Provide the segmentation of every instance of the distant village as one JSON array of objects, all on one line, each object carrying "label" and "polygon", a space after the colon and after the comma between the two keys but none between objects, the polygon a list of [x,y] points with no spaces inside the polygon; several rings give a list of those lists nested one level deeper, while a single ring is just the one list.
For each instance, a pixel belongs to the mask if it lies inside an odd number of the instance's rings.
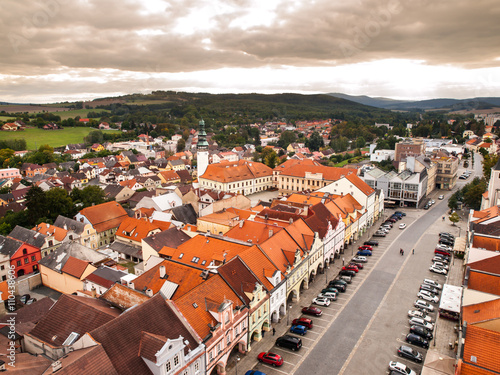
[{"label": "distant village", "polygon": [[[63,294],[55,301],[48,297],[30,303],[18,309],[14,340],[0,334],[1,346],[13,340],[18,367],[37,368],[38,373],[71,372],[71,368],[84,368],[95,374],[224,374],[232,353],[246,353],[286,314],[288,303],[299,302],[301,293],[333,264],[382,218],[388,206],[423,208],[435,190],[451,191],[456,187],[465,154],[484,151],[496,156],[500,143],[489,123],[480,137],[467,130],[465,144],[452,144],[452,140],[400,137],[394,150],[376,149],[376,143],[363,152],[364,161],[342,167],[325,166],[322,162],[335,153],[327,147],[333,119],[297,122],[293,126],[283,122],[270,122],[260,126],[260,145],[281,155],[275,168],[254,160],[256,145],[246,144],[230,149],[221,148],[200,122],[199,128],[191,130],[184,150],[176,152],[181,133],[168,139],[141,134],[137,140],[102,144],[68,144],[59,152],[72,160],[64,163],[30,164],[0,170],[0,187],[11,191],[0,195],[0,217],[26,209],[26,196],[32,185],[46,192],[60,187],[68,192],[88,186],[99,186],[108,202],[83,208],[73,217],[60,216],[53,222],[42,222],[30,228],[17,226],[7,235],[0,237],[0,286],[3,314],[0,330],[9,330],[9,312],[20,307],[17,299],[41,285]],[[492,173],[488,192],[484,193],[481,211],[470,210],[468,237],[457,251],[464,253],[479,248],[491,257],[500,245],[499,229],[491,230],[500,217],[496,186],[500,186],[499,173]],[[279,139],[276,129],[301,132],[306,140],[316,131],[324,141],[319,151],[310,151],[304,142],[291,142],[285,150],[275,145]],[[2,131],[22,131],[23,123],[4,123]],[[103,157],[83,158],[87,153],[107,150],[115,154]],[[379,166],[384,161],[395,167],[389,172]],[[500,295],[498,287],[483,292]],[[1,357],[4,368],[8,368],[8,357]],[[110,124],[100,123],[99,129],[108,129]],[[46,131],[60,131],[48,125]],[[27,151],[15,151],[21,157]]]}]

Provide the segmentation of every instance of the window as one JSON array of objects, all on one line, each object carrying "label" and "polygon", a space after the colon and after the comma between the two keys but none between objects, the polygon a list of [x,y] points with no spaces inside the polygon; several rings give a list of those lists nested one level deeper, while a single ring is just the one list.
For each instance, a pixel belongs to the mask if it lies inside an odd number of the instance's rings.
[{"label": "window", "polygon": [[3,264],[1,267],[0,265],[0,270],[3,270],[1,271],[5,270],[5,266]]},{"label": "window", "polygon": [[36,261],[36,256],[32,255],[34,256],[31,256],[31,261],[34,262]]},{"label": "window", "polygon": [[200,258],[195,256],[195,258],[194,256],[191,262],[195,263],[199,263],[197,262],[201,259]]},{"label": "window", "polygon": [[167,372],[171,371],[172,368],[171,363],[170,361],[166,363],[166,370]]},{"label": "window", "polygon": [[24,261],[25,264],[28,264],[29,262],[29,258],[25,258]]},{"label": "window", "polygon": [[175,355],[173,361],[174,359],[174,367],[179,365],[179,355]]},{"label": "window", "polygon": [[2,281],[6,281],[6,277],[7,279],[6,275],[3,275],[2,277]]},{"label": "window", "polygon": [[230,332],[229,334],[228,332],[228,335],[226,337],[226,346],[229,346],[231,342]]},{"label": "window", "polygon": [[185,253],[181,253],[178,258],[181,259],[182,259],[182,258],[184,254]]},{"label": "window", "polygon": [[195,372],[198,372],[199,370],[199,366],[200,368],[199,363],[198,361],[196,362],[195,363],[194,368]]},{"label": "window", "polygon": [[26,255],[27,254],[27,250],[25,247],[23,250],[23,255]]}]

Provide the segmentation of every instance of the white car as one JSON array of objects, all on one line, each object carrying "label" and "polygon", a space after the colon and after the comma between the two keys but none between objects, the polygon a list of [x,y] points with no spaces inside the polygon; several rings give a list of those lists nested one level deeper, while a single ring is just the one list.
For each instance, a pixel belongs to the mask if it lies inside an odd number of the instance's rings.
[{"label": "white car", "polygon": [[434,326],[433,324],[425,321],[424,319],[416,317],[413,317],[409,319],[409,323],[411,327],[411,325],[416,325],[421,326],[431,331],[433,330]]},{"label": "white car", "polygon": [[424,279],[423,282],[424,283],[432,286],[436,288],[437,289],[442,289],[442,285],[435,281],[436,280],[428,279]]},{"label": "white car", "polygon": [[432,318],[423,312],[418,310],[409,310],[408,313],[408,317],[411,317],[409,318],[415,317],[420,318],[427,322],[432,323],[433,323]]},{"label": "white car", "polygon": [[405,223],[401,223],[399,226],[399,229],[405,229],[406,228],[406,224]]},{"label": "white car", "polygon": [[447,275],[447,270],[444,269],[434,265],[433,265],[428,269],[432,272],[444,275]]},{"label": "white car", "polygon": [[441,200],[445,199],[444,198],[444,195],[439,195],[438,199]]},{"label": "white car", "polygon": [[414,302],[414,306],[419,309],[429,311],[431,312],[434,311],[434,307],[427,302],[419,299]]},{"label": "white car", "polygon": [[352,258],[352,261],[356,262],[365,263],[367,262],[367,257],[363,256],[354,256],[356,257]]},{"label": "white car", "polygon": [[318,294],[317,298],[325,298],[330,300],[331,301],[336,301],[337,299],[337,294],[332,292],[324,292],[326,293],[322,293]]},{"label": "white car", "polygon": [[389,364],[389,369],[390,371],[394,371],[400,374],[405,375],[417,375],[415,371],[412,370],[404,364],[399,362],[393,361],[392,360]]},{"label": "white car", "polygon": [[452,247],[442,244],[437,244],[435,248],[436,249],[450,251],[454,250],[453,249]]},{"label": "white car", "polygon": [[442,262],[438,261],[434,261],[433,263],[433,267],[434,266],[445,269],[445,270],[449,270],[449,266],[446,264]]},{"label": "white car", "polygon": [[389,229],[382,227],[381,226],[378,230],[379,232],[383,232],[383,233],[387,234],[389,233]]},{"label": "white car", "polygon": [[423,290],[422,290],[418,292],[417,297],[418,297],[426,301],[436,303],[439,301],[439,297],[436,296],[427,291]]},{"label": "white car", "polygon": [[440,262],[446,264],[448,264],[448,260],[446,258],[438,257],[440,256],[435,256],[432,258],[432,262]]},{"label": "white car", "polygon": [[312,300],[312,303],[317,305],[324,306],[328,307],[330,304],[330,300],[327,298],[321,297],[317,297]]}]

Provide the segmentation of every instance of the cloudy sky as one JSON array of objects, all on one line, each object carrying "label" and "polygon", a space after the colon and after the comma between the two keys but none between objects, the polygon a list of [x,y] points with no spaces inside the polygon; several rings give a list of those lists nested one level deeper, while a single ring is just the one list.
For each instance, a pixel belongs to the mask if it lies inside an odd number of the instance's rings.
[{"label": "cloudy sky", "polygon": [[286,92],[313,93],[341,92],[353,95],[383,96],[401,99],[420,99],[442,97],[464,98],[480,96],[500,96],[500,2],[495,0],[219,0],[3,0],[0,20],[0,101],[37,103],[84,99],[158,90],[197,91],[219,93],[259,92],[264,93]]}]

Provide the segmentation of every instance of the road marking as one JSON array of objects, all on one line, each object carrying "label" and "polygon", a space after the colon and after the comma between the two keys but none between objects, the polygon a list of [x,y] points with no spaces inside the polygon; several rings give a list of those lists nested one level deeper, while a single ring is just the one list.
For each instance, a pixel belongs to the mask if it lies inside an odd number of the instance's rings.
[{"label": "road marking", "polygon": [[290,350],[286,350],[281,348],[282,347],[276,347],[277,349],[282,351],[286,353],[292,354],[299,357],[303,357],[301,355],[297,354],[294,352]]}]

